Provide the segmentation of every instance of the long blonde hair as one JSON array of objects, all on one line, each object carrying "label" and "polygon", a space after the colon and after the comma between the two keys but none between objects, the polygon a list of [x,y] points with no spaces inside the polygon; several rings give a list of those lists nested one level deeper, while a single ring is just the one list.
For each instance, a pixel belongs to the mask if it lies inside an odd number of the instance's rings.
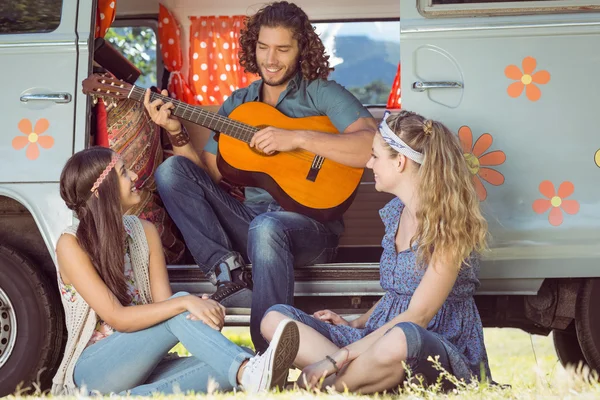
[{"label": "long blonde hair", "polygon": [[[424,154],[423,164],[413,163],[418,169],[419,181],[417,189],[420,205],[416,212],[418,226],[415,235],[411,238],[410,247],[417,243],[417,264],[426,266],[433,262],[442,261],[458,269],[473,252],[481,253],[487,246],[487,223],[482,214],[479,201],[457,136],[451,133],[449,129],[440,122],[429,120],[418,114],[406,111],[387,117],[388,127],[414,150]],[[397,156],[397,152],[384,141],[384,145],[393,157]]]}]

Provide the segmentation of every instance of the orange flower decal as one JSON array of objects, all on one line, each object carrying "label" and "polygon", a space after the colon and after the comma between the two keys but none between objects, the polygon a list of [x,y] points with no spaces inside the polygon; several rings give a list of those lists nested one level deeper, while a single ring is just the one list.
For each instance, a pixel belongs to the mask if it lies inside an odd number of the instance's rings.
[{"label": "orange flower decal", "polygon": [[532,101],[538,101],[541,97],[541,90],[534,84],[547,84],[550,80],[550,72],[543,70],[534,73],[537,63],[535,58],[531,57],[527,57],[523,59],[522,64],[523,72],[515,65],[510,65],[506,67],[505,74],[507,78],[518,81],[509,85],[507,91],[509,96],[515,98],[520,96],[525,88],[527,98]]},{"label": "orange flower decal", "polygon": [[473,146],[473,137],[471,129],[467,126],[463,126],[459,129],[458,134],[469,170],[473,176],[473,180],[478,197],[480,201],[484,201],[487,197],[487,191],[481,180],[482,179],[492,185],[496,186],[503,185],[505,178],[501,173],[493,169],[486,167],[500,165],[504,163],[506,159],[505,152],[498,150],[483,154],[491,147],[493,140],[492,136],[488,133],[481,135]]},{"label": "orange flower decal", "polygon": [[548,218],[551,225],[558,226],[562,224],[563,220],[562,210],[571,216],[578,213],[580,206],[576,200],[566,200],[565,198],[573,194],[574,190],[574,185],[569,181],[564,182],[559,186],[558,193],[556,193],[553,183],[547,180],[541,183],[539,187],[541,194],[545,196],[545,199],[539,199],[535,200],[532,206],[533,210],[539,214],[543,214],[551,208]]},{"label": "orange flower decal", "polygon": [[26,136],[18,136],[13,139],[12,145],[15,150],[20,150],[27,146],[26,155],[28,159],[33,160],[37,159],[40,153],[38,144],[45,149],[50,149],[54,144],[54,138],[48,135],[42,136],[49,126],[49,121],[46,119],[41,119],[37,121],[34,128],[32,128],[32,122],[28,119],[22,119],[18,125],[19,130]]}]

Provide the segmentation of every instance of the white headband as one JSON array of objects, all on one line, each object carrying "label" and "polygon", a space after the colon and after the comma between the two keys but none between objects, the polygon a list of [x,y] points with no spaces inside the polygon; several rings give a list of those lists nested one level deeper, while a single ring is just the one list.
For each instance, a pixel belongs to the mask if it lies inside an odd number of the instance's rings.
[{"label": "white headband", "polygon": [[385,111],[384,115],[381,122],[379,126],[380,133],[387,144],[391,146],[394,150],[404,155],[418,164],[422,164],[425,156],[421,153],[416,151],[409,146],[395,133],[390,129],[385,120],[390,116],[390,111]]}]

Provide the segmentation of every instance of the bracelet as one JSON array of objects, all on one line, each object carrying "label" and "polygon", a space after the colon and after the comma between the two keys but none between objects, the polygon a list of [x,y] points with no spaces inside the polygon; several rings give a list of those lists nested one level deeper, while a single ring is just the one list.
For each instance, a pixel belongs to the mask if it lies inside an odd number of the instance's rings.
[{"label": "bracelet", "polygon": [[173,135],[168,132],[167,133],[169,139],[171,143],[174,147],[180,147],[184,146],[190,142],[190,138],[188,133],[184,125],[181,125],[182,128],[179,134]]},{"label": "bracelet", "polygon": [[339,373],[339,367],[337,366],[337,362],[331,357],[329,355],[325,355],[326,359],[330,361],[333,365],[334,369],[335,369],[336,373]]}]

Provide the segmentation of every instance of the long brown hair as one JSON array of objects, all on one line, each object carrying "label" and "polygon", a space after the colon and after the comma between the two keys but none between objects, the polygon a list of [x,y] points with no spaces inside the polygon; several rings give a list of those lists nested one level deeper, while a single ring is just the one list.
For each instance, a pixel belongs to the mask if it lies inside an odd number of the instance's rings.
[{"label": "long brown hair", "polygon": [[[402,110],[399,114],[391,115],[386,121],[388,125],[409,147],[425,155],[423,164],[413,163],[418,167],[419,181],[417,189],[420,205],[416,213],[418,225],[415,235],[411,240],[411,244],[417,242],[417,259],[420,265],[429,265],[433,258],[444,257],[442,261],[446,261],[457,268],[474,252],[480,253],[487,247],[487,222],[482,215],[478,198],[457,136],[451,133],[447,127],[438,121],[428,120],[418,114]],[[398,153],[385,142],[391,155],[395,157]]]},{"label": "long brown hair", "polygon": [[325,48],[305,12],[295,4],[284,1],[272,3],[262,8],[255,14],[246,19],[245,24],[240,33],[240,49],[239,53],[240,65],[249,73],[259,74],[259,68],[256,61],[256,49],[260,28],[264,26],[273,28],[282,27],[292,30],[294,39],[298,40],[299,52],[299,64],[304,78],[308,80],[314,80],[318,78],[326,79],[334,69],[329,66],[329,56],[325,54]]},{"label": "long brown hair", "polygon": [[132,301],[127,291],[124,273],[125,241],[125,233],[120,198],[119,177],[115,167],[111,170],[96,191],[97,195],[91,192],[91,188],[110,162],[115,154],[111,149],[100,147],[93,147],[74,154],[67,162],[61,174],[60,181],[60,193],[68,208],[74,211],[80,221],[77,230],[77,239],[79,244],[88,255],[103,281],[123,305],[127,305]]}]

